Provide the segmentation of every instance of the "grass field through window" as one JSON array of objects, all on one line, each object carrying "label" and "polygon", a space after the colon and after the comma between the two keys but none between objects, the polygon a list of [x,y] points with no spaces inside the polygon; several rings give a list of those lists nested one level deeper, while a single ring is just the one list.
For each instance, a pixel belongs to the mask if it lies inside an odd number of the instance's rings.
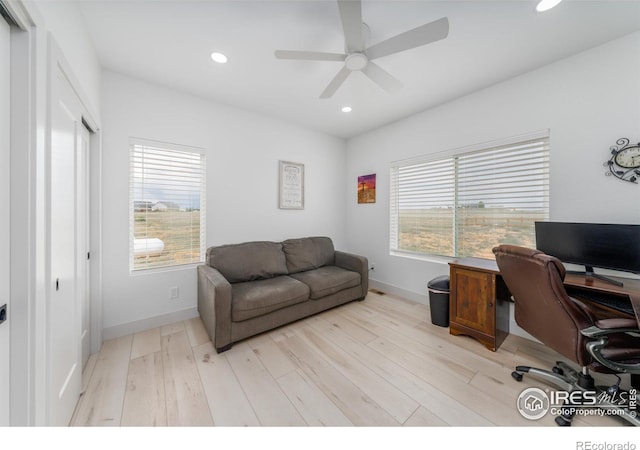
[{"label": "grass field through window", "polygon": [[[534,222],[547,219],[543,211],[528,211],[503,208],[457,208],[457,221],[458,237],[454,240],[454,208],[424,209],[407,209],[399,211],[399,229],[398,250],[435,255],[465,257],[476,257],[493,259],[492,248],[500,244],[512,244],[535,248],[535,237]],[[453,247],[457,241],[457,254]]]},{"label": "grass field through window", "polygon": [[164,243],[164,250],[158,253],[134,255],[134,269],[151,268],[200,262],[200,211],[135,211],[134,216],[134,239],[141,239],[158,238]]}]

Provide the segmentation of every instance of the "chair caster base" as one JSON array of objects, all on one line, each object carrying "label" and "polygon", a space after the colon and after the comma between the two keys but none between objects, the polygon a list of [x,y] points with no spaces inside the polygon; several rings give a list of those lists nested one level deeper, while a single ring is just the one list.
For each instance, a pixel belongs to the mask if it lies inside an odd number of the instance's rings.
[{"label": "chair caster base", "polygon": [[566,426],[571,426],[572,422],[573,421],[569,420],[562,416],[557,416],[555,419],[556,424],[559,426],[563,426],[568,427]]},{"label": "chair caster base", "polygon": [[521,382],[523,378],[523,374],[516,371],[513,371],[511,374],[511,375],[516,381]]}]

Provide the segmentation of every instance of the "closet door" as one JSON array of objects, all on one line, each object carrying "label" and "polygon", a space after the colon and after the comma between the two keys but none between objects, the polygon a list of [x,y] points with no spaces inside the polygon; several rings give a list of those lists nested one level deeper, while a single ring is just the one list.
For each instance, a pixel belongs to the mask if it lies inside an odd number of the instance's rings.
[{"label": "closet door", "polygon": [[61,67],[54,64],[51,75],[51,118],[50,141],[51,150],[50,218],[51,231],[50,240],[50,299],[47,309],[47,337],[49,425],[68,425],[80,395],[82,366],[81,357],[81,306],[77,275],[78,264],[84,264],[84,260],[78,261],[79,245],[84,246],[84,240],[79,244],[79,236],[84,234],[78,228],[77,204],[78,174],[85,167],[78,167],[78,152],[82,151],[81,133],[83,128],[81,103]]},{"label": "closet door", "polygon": [[79,136],[80,141],[77,147],[76,163],[77,169],[76,183],[77,199],[76,221],[77,225],[76,245],[77,249],[77,289],[81,314],[81,327],[80,331],[81,347],[81,360],[83,369],[90,355],[91,339],[91,311],[90,288],[90,204],[89,200],[90,186],[89,176],[90,170],[90,132],[86,127],[81,126]]}]

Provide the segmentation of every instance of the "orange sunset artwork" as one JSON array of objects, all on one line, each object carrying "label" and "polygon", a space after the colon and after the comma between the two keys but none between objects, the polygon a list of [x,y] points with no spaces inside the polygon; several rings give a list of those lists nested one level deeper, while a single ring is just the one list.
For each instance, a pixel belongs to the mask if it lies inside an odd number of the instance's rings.
[{"label": "orange sunset artwork", "polygon": [[376,174],[372,174],[368,175],[358,176],[358,203],[375,203],[376,199]]}]

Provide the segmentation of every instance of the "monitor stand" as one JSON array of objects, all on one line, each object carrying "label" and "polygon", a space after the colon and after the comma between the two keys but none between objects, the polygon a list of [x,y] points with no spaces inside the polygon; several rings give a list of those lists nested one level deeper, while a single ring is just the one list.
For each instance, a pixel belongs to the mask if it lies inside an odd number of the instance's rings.
[{"label": "monitor stand", "polygon": [[580,275],[584,275],[587,277],[595,278],[615,285],[623,288],[623,283],[619,281],[609,277],[602,275],[594,273],[593,267],[589,266],[585,266],[585,271],[567,271],[567,273]]}]

